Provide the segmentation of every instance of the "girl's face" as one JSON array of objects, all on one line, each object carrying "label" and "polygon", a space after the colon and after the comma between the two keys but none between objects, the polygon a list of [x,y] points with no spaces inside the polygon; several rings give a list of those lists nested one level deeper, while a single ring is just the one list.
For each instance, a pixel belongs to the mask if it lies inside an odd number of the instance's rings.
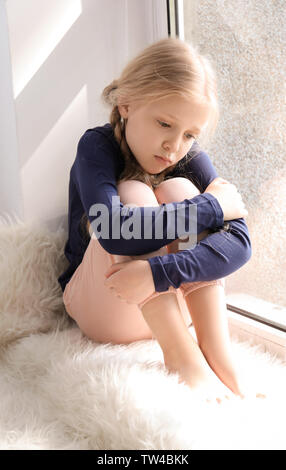
[{"label": "girl's face", "polygon": [[124,119],[127,119],[125,133],[127,142],[133,154],[138,162],[145,171],[150,174],[157,174],[169,167],[175,164],[187,154],[193,143],[207,123],[209,116],[209,108],[202,106],[178,96],[174,96],[145,103],[133,103],[118,106],[119,112]]}]

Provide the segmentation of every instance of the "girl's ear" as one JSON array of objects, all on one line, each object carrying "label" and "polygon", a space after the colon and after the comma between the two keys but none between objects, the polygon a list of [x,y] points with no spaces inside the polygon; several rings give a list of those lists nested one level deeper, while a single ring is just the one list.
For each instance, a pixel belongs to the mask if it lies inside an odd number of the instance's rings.
[{"label": "girl's ear", "polygon": [[118,105],[118,109],[121,116],[121,117],[125,119],[128,118],[129,105]]}]

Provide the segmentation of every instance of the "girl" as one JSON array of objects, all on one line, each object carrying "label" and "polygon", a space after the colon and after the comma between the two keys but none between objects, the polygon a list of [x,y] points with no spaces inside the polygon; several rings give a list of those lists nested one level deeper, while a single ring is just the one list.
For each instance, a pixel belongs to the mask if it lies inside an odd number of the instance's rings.
[{"label": "girl", "polygon": [[[248,261],[251,255],[251,246],[248,231],[243,217],[247,215],[242,199],[235,186],[218,176],[207,154],[200,149],[196,141],[198,136],[211,135],[215,129],[219,115],[215,74],[209,61],[191,45],[176,38],[166,38],[147,47],[125,67],[120,77],[104,89],[102,97],[112,108],[109,123],[86,131],[79,141],[76,158],[70,173],[69,196],[69,238],[65,247],[65,254],[70,262],[69,268],[59,279],[67,312],[77,323],[82,332],[95,341],[117,344],[156,338],[162,349],[165,365],[170,372],[178,372],[181,381],[208,397],[215,396],[217,400],[233,394],[243,396],[242,387],[237,374],[232,355],[227,322],[223,278],[238,269]],[[186,249],[182,241],[187,233],[179,230],[167,215],[178,216],[182,211],[188,222],[189,232],[197,234],[197,241],[193,249]],[[139,236],[130,238],[126,224],[131,228],[130,215]],[[193,339],[188,329],[192,320],[198,341]],[[159,220],[162,228],[161,236],[153,235]],[[143,228],[149,228],[149,234],[144,233]],[[96,219],[99,210],[102,217]]]}]

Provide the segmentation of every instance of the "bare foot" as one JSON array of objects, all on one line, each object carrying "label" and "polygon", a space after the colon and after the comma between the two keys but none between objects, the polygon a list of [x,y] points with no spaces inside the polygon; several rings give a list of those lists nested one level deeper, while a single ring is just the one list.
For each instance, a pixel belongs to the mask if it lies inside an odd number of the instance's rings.
[{"label": "bare foot", "polygon": [[257,389],[252,385],[247,384],[243,384],[241,387],[241,396],[243,399],[256,398],[263,399],[267,398],[267,397],[266,393],[258,392],[257,393]]},{"label": "bare foot", "polygon": [[218,379],[229,389],[236,395],[243,399],[248,398],[262,398],[262,399],[266,398],[266,394],[261,392],[257,392],[257,389],[243,380],[240,376],[238,379],[238,375],[234,368],[231,372],[224,371],[220,371],[221,375],[217,373],[217,371],[212,368],[213,372],[217,375]]},{"label": "bare foot", "polygon": [[178,383],[185,383],[191,388],[193,392],[197,393],[199,397],[204,399],[209,402],[214,402],[221,403],[224,399],[229,399],[236,396],[231,390],[222,383],[206,362],[198,363],[191,359],[179,357],[175,355],[168,355],[164,353],[164,359],[165,365],[170,373],[178,373],[180,378]]}]

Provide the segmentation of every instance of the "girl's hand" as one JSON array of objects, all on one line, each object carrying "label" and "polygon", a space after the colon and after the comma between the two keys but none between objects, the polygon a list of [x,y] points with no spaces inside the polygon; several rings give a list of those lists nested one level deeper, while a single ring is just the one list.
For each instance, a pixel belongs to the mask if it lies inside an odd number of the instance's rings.
[{"label": "girl's hand", "polygon": [[247,216],[248,212],[246,209],[241,196],[236,187],[236,186],[230,183],[226,180],[222,178],[218,177],[213,180],[206,189],[205,192],[211,193],[218,201],[221,207],[224,214],[224,221],[230,220]]},{"label": "girl's hand", "polygon": [[150,265],[147,260],[133,260],[125,262],[115,263],[106,271],[105,275],[107,279],[104,283],[109,288],[114,289],[117,295],[128,303],[132,303],[137,304],[141,302],[151,295],[155,290],[152,272]]}]

